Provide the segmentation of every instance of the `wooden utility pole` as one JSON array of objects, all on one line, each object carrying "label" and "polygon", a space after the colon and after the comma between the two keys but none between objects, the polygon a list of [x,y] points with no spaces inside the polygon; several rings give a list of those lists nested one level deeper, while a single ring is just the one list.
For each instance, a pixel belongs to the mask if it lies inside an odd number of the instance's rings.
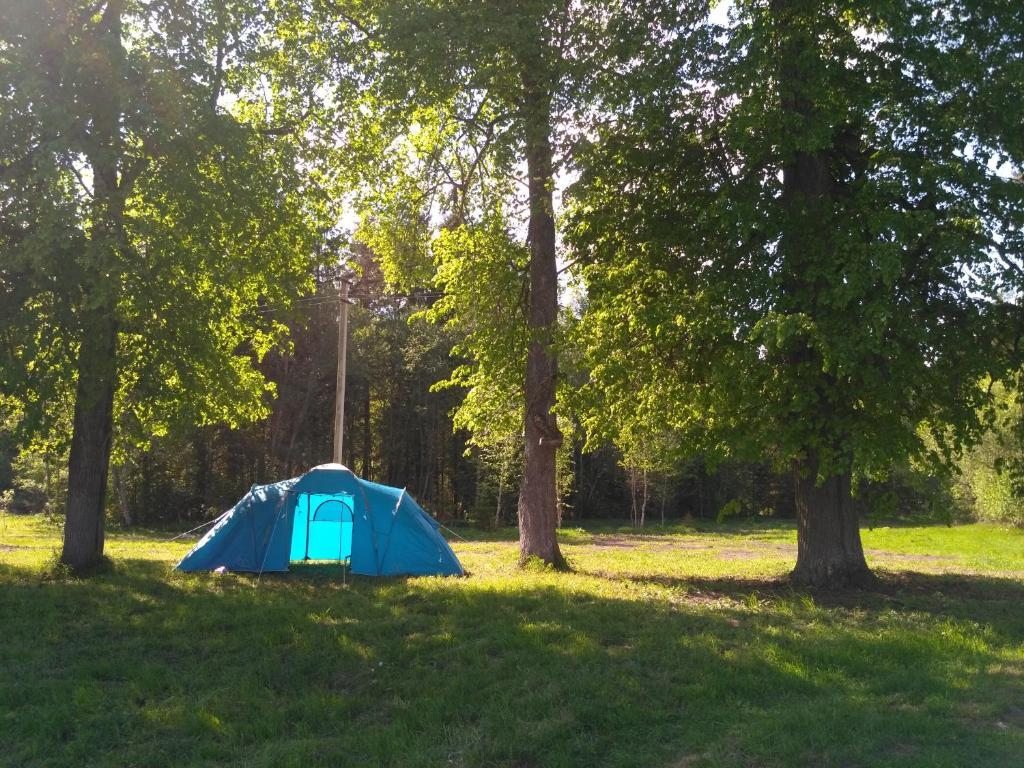
[{"label": "wooden utility pole", "polygon": [[338,464],[342,463],[345,387],[347,346],[347,326],[349,301],[348,297],[349,283],[346,277],[340,278],[339,295],[338,357],[337,364],[336,399],[334,434],[334,450],[333,461]]}]

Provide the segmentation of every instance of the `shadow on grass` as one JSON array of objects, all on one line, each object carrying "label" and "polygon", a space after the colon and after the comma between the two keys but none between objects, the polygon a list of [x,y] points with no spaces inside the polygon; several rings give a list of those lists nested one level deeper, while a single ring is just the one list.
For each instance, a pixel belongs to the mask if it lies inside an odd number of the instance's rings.
[{"label": "shadow on grass", "polygon": [[786,578],[699,577],[693,576],[672,577],[663,575],[610,573],[577,568],[576,573],[608,580],[653,584],[705,599],[724,599],[730,601],[809,599],[823,608],[837,608],[883,610],[906,609],[987,622],[995,626],[1005,626],[1009,633],[1024,636],[1024,613],[1013,607],[1024,604],[1024,582],[1009,578],[971,574],[941,574],[875,569],[876,582],[871,589],[821,590],[795,586]]},{"label": "shadow on grass", "polygon": [[[462,766],[855,765],[1009,765],[1024,747],[1024,731],[1010,717],[1021,690],[1020,626],[996,625],[987,585],[980,580],[961,596],[964,616],[924,610],[893,612],[884,592],[851,606],[796,599],[780,586],[773,606],[705,608],[673,601],[632,599],[624,579],[614,595],[553,586],[549,575],[525,576],[511,583],[450,579],[379,580],[357,577],[342,585],[330,565],[264,578],[177,574],[150,560],[121,560],[111,574],[92,580],[43,581],[29,572],[1,566],[0,722],[5,732],[5,759],[13,765],[293,765]],[[766,592],[765,582],[687,579],[665,584],[740,596]],[[932,595],[933,577],[901,585],[893,576],[895,594]],[[1002,599],[1019,600],[1022,587],[997,584]]]},{"label": "shadow on grass", "polygon": [[[795,536],[795,520],[775,518],[741,518],[719,522],[713,519],[698,519],[676,520],[663,525],[653,521],[642,528],[633,527],[628,519],[590,520],[581,521],[565,520],[559,532],[562,540],[569,543],[587,543],[586,537],[630,536],[640,541],[646,538],[685,536],[708,534],[727,539],[731,537],[790,540]],[[878,529],[957,528],[971,523],[967,521],[919,517],[861,520],[861,533]],[[450,538],[461,539],[471,542],[508,542],[518,540],[518,529],[514,526],[506,526],[495,529],[486,529],[458,523],[448,523],[446,535]]]},{"label": "shadow on grass", "polygon": [[[644,539],[706,533],[724,537],[745,537],[756,535],[786,538],[796,529],[793,521],[783,520],[733,521],[720,523],[710,520],[698,520],[671,523],[666,525],[650,524],[642,528],[633,527],[628,520],[601,520],[597,521],[566,521],[559,530],[560,540],[564,543],[588,544],[590,539],[599,540],[603,537],[627,536],[641,543]],[[444,529],[446,538],[470,542],[510,542],[518,540],[518,527],[508,526],[487,529],[452,523]]]}]

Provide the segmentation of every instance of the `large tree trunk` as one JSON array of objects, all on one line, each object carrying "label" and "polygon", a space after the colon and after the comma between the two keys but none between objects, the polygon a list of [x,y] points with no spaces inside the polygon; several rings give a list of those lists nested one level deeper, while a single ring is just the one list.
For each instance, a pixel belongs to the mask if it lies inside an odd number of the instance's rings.
[{"label": "large tree trunk", "polygon": [[[820,138],[800,135],[820,120],[814,83],[819,70],[826,65],[805,17],[815,7],[801,0],[772,0],[772,7],[780,33],[779,92],[781,108],[797,129],[797,145],[783,161],[781,202],[784,214],[780,251],[785,259],[786,293],[779,307],[815,321],[820,311],[828,312],[828,286],[821,266],[833,258],[834,246],[830,224],[836,202],[843,192],[841,180],[834,177],[832,148],[820,146]],[[842,588],[865,585],[873,580],[863,555],[856,511],[851,497],[850,461],[838,471],[834,470],[818,485],[819,457],[812,455],[796,468],[796,502],[798,521],[798,561],[791,578],[797,583],[822,588]],[[796,338],[780,363],[791,371],[808,371],[802,385],[812,402],[804,407],[804,418],[824,428],[813,440],[842,446],[845,441],[837,427],[837,405],[846,396],[810,338]]]},{"label": "large tree trunk", "polygon": [[851,494],[851,478],[847,472],[826,478],[819,486],[814,469],[802,466],[795,474],[795,488],[798,529],[798,546],[797,563],[791,577],[796,584],[818,588],[835,589],[869,586],[874,580],[866,563],[860,537],[858,516]]},{"label": "large tree trunk", "polygon": [[529,68],[523,76],[526,131],[526,155],[529,178],[529,212],[528,236],[530,251],[529,274],[528,322],[531,333],[525,376],[524,465],[518,504],[521,563],[533,557],[560,568],[567,566],[557,543],[558,505],[556,475],[556,451],[563,440],[552,410],[555,400],[557,360],[553,347],[553,337],[558,311],[558,286],[553,198],[553,154],[551,144],[551,99],[548,86],[538,81]]},{"label": "large tree trunk", "polygon": [[93,126],[83,145],[92,173],[92,229],[85,267],[88,275],[84,293],[90,308],[84,311],[78,357],[78,375],[68,476],[68,500],[61,562],[79,571],[95,566],[102,560],[104,540],[104,506],[113,428],[113,405],[117,367],[117,301],[121,253],[126,246],[122,222],[127,191],[120,173],[123,154],[121,91],[125,68],[122,29],[123,0],[108,0],[96,29],[96,50],[86,75],[95,87],[92,109]]},{"label": "large tree trunk", "polygon": [[104,542],[104,505],[113,427],[112,417],[116,371],[116,325],[110,317],[102,317],[85,329],[79,350],[78,376],[68,477],[68,496],[61,562],[79,571],[95,566],[102,559]]}]

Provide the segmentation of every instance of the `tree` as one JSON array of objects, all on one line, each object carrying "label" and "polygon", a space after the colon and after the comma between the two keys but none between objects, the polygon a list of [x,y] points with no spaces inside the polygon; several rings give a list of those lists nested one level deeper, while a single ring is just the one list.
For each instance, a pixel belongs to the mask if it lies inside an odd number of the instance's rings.
[{"label": "tree", "polygon": [[[265,42],[266,23],[255,7],[242,3],[48,0],[42,3],[17,0],[0,9],[0,78],[7,96],[0,111],[0,130],[7,136],[0,159],[0,294],[4,295],[5,330],[0,364],[5,392],[13,392],[25,410],[24,430],[45,429],[65,402],[73,401],[63,562],[77,570],[93,566],[103,554],[103,507],[115,422],[144,439],[176,420],[235,423],[264,413],[267,387],[253,363],[284,338],[284,327],[257,313],[260,300],[282,305],[308,287],[320,232],[327,222],[325,201],[305,179],[317,172],[309,166],[300,174],[301,136],[288,90],[265,76],[267,100],[255,88],[251,64]],[[67,381],[74,382],[74,397],[51,399]]]},{"label": "tree", "polygon": [[[402,222],[430,244],[430,229],[475,229],[471,239],[478,244],[482,235],[496,236],[491,253],[502,252],[520,220],[525,224],[521,330],[523,359],[509,356],[501,370],[518,365],[515,384],[522,404],[523,469],[518,502],[521,560],[535,557],[560,568],[565,564],[555,536],[558,516],[557,453],[565,439],[557,417],[559,289],[555,193],[557,175],[566,165],[572,140],[590,111],[598,108],[606,92],[617,89],[617,69],[657,48],[662,33],[674,25],[676,3],[564,2],[541,0],[517,3],[448,1],[428,4],[403,0],[383,0],[360,6],[364,13],[356,23],[376,53],[379,100],[405,105],[414,141],[402,145],[396,156],[399,166],[414,154],[422,172],[418,183],[408,186],[409,172],[396,174],[404,182],[392,188],[414,191],[401,206],[392,197],[383,202],[387,220]],[[448,305],[456,322],[463,313],[472,299],[457,294]],[[525,167],[525,200],[520,201],[514,182]],[[447,248],[436,258],[465,259],[470,256]],[[488,353],[466,345],[473,366]],[[483,378],[494,370],[482,365],[474,370]],[[486,386],[470,391],[483,395]]]},{"label": "tree", "polygon": [[[1004,299],[1017,282],[1021,259],[1022,189],[996,167],[1021,167],[1020,101],[997,116],[993,110],[1020,76],[1021,16],[1008,2],[954,3],[939,9],[926,2],[857,4],[773,0],[737,3],[729,29],[702,25],[680,32],[662,68],[635,74],[634,97],[618,106],[619,121],[597,135],[575,194],[571,239],[583,257],[591,307],[588,317],[593,383],[618,407],[664,403],[666,423],[711,454],[765,457],[794,474],[799,525],[795,582],[828,588],[869,582],[852,494],[858,479],[884,474],[893,460],[930,452],[944,462],[981,433],[986,396],[978,381],[1006,371],[1019,312]],[[626,386],[639,367],[651,374],[638,388]],[[922,424],[933,434],[933,444],[921,438]]]}]

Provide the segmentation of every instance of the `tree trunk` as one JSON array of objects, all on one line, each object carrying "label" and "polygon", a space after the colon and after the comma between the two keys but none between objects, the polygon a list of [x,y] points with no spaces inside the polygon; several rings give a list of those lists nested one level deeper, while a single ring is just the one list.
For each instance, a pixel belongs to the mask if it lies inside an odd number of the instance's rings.
[{"label": "tree trunk", "polygon": [[294,464],[293,459],[295,445],[300,433],[306,428],[306,418],[313,395],[317,380],[315,376],[309,374],[306,378],[306,386],[299,411],[293,423],[287,449],[284,460],[287,476],[291,476]]},{"label": "tree trunk", "polygon": [[188,512],[196,511],[198,519],[204,519],[208,503],[210,479],[210,462],[207,438],[202,429],[196,428],[192,434],[192,440],[195,464],[195,474],[193,486],[193,502]]},{"label": "tree trunk", "polygon": [[112,468],[111,473],[117,495],[119,507],[124,525],[130,528],[134,522],[125,482],[124,471],[124,464],[115,464]]},{"label": "tree trunk", "polygon": [[116,324],[111,317],[102,317],[85,329],[78,355],[78,376],[68,477],[68,496],[61,562],[79,571],[95,566],[102,560],[104,541],[104,505],[112,436],[114,387],[116,374]]},{"label": "tree trunk", "polygon": [[649,487],[647,471],[646,468],[642,470],[642,499],[640,507],[639,526],[641,528],[645,527],[646,516],[646,512],[649,496]]},{"label": "tree trunk", "polygon": [[865,559],[860,538],[858,516],[851,494],[851,479],[848,473],[830,476],[818,486],[815,469],[806,465],[796,472],[795,484],[798,531],[798,552],[796,566],[791,576],[793,582],[803,586],[828,589],[838,589],[869,586],[874,581]]},{"label": "tree trunk", "polygon": [[698,477],[698,519],[704,520],[704,503],[705,481],[703,467]]},{"label": "tree trunk", "polygon": [[[827,313],[828,285],[821,266],[833,259],[834,243],[830,222],[844,182],[834,177],[833,148],[823,147],[816,133],[809,137],[807,127],[819,123],[819,94],[814,85],[821,68],[826,66],[820,46],[804,16],[815,6],[792,0],[772,0],[772,8],[780,32],[778,85],[781,109],[798,129],[797,145],[783,161],[781,206],[785,215],[779,249],[785,261],[787,311],[815,321],[821,311]],[[851,494],[850,459],[843,471],[832,473],[818,486],[818,457],[813,455],[796,467],[795,498],[798,523],[798,558],[791,580],[802,585],[833,589],[868,585],[873,580],[861,547],[858,521]],[[846,442],[837,426],[837,404],[845,396],[810,339],[796,338],[781,363],[794,371],[798,366],[818,373],[804,382],[811,402],[804,407],[803,419],[824,426],[816,441],[842,447]]]},{"label": "tree trunk", "polygon": [[627,470],[627,475],[630,498],[630,523],[631,527],[635,527],[636,511],[636,499],[635,474],[631,465]]},{"label": "tree trunk", "polygon": [[68,474],[68,498],[61,562],[78,571],[89,569],[102,561],[104,541],[104,506],[113,428],[113,406],[117,369],[117,301],[121,255],[126,246],[123,229],[124,200],[127,193],[119,170],[123,157],[121,90],[125,69],[122,36],[122,0],[108,0],[97,28],[97,52],[86,75],[96,87],[92,110],[93,125],[84,150],[93,174],[92,227],[86,265],[88,276],[84,291],[89,308],[82,313],[81,336],[78,354],[78,373]]},{"label": "tree trunk", "polygon": [[366,391],[363,403],[363,431],[362,462],[361,473],[363,478],[370,479],[372,470],[371,466],[372,456],[372,403],[371,399],[372,391],[369,378],[366,379]]},{"label": "tree trunk", "polygon": [[551,96],[547,85],[538,81],[532,68],[527,67],[523,74],[527,166],[529,175],[529,211],[528,236],[530,251],[529,271],[528,324],[531,333],[524,386],[525,404],[524,434],[525,438],[524,466],[518,504],[520,543],[520,563],[535,557],[558,568],[566,567],[556,536],[558,516],[556,469],[556,451],[563,439],[552,410],[555,400],[557,359],[552,345],[558,310],[558,286],[553,198],[553,155],[550,138],[551,126]]},{"label": "tree trunk", "polygon": [[495,529],[499,528],[501,524],[501,516],[504,485],[504,479],[503,475],[499,474],[498,482],[496,508],[494,522]]}]

